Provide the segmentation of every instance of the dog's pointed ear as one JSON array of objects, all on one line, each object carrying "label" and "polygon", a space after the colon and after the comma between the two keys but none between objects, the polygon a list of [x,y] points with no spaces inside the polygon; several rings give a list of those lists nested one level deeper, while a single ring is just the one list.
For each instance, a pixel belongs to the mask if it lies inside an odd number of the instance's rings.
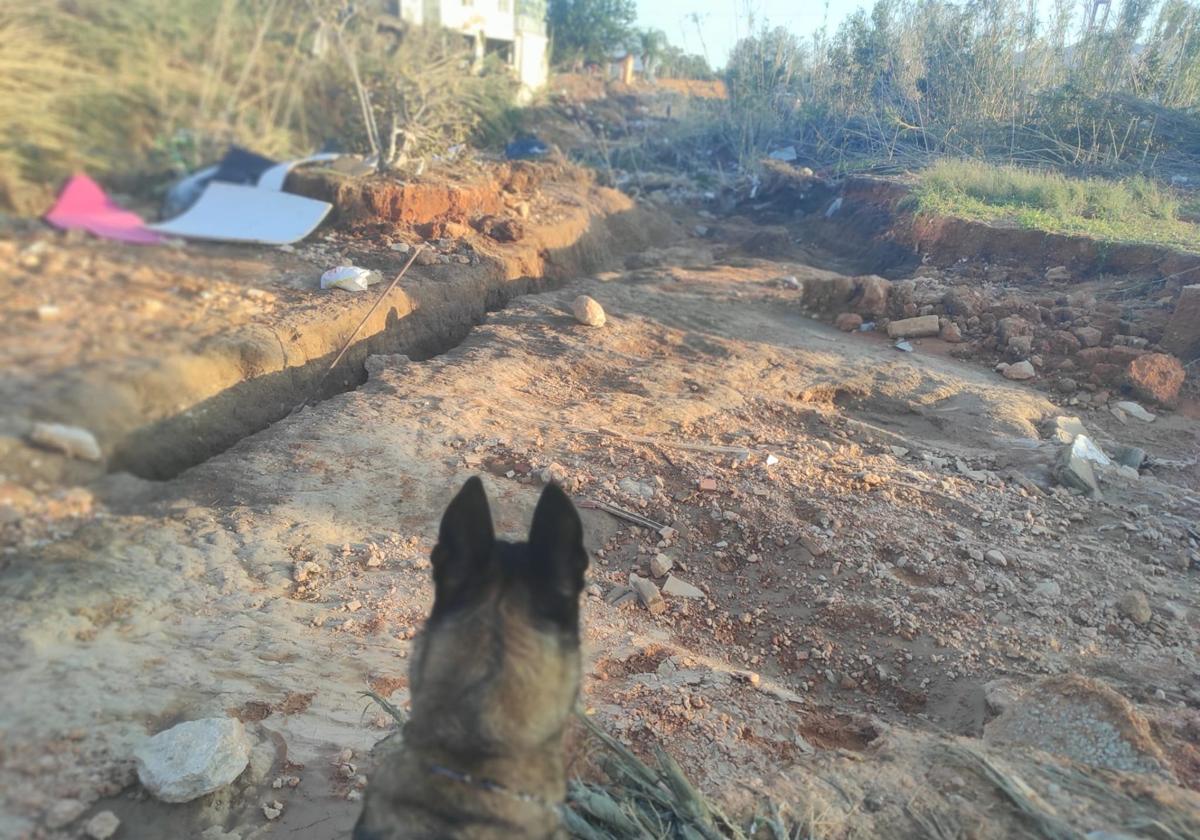
[{"label": "dog's pointed ear", "polygon": [[530,556],[530,573],[539,597],[537,607],[545,615],[569,627],[577,627],[578,597],[584,586],[584,576],[588,563],[588,555],[584,548],[582,523],[574,506],[560,487],[550,483],[543,491],[535,511],[528,540]]},{"label": "dog's pointed ear", "polygon": [[471,477],[452,500],[444,513],[440,526],[438,542],[431,555],[435,592],[434,613],[443,612],[461,601],[472,585],[485,579],[495,540],[493,523],[483,484],[478,477]]}]

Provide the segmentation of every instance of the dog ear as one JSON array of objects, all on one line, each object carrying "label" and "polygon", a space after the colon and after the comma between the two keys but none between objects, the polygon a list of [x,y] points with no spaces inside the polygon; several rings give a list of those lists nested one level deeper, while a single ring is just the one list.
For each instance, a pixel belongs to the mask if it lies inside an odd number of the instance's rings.
[{"label": "dog ear", "polygon": [[495,541],[492,519],[483,484],[478,477],[471,477],[448,505],[441,522],[438,541],[431,555],[435,591],[434,614],[442,613],[463,602],[473,587],[486,579],[488,567]]},{"label": "dog ear", "polygon": [[588,564],[588,557],[583,545],[583,529],[578,513],[568,497],[557,484],[546,485],[535,510],[528,541],[530,561],[530,582],[535,594],[534,610],[570,629],[578,629],[578,597],[584,586],[584,574]]}]

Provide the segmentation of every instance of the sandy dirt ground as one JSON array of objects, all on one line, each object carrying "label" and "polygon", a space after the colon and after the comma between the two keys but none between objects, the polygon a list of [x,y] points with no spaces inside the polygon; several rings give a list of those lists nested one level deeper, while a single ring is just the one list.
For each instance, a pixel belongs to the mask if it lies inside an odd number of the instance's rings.
[{"label": "sandy dirt ground", "polygon": [[[581,505],[592,563],[584,613],[587,664],[582,702],[600,724],[637,749],[663,743],[705,791],[752,812],[769,794],[819,837],[1081,837],[1094,830],[1150,837],[1195,837],[1200,803],[1200,589],[1197,585],[1198,425],[1186,412],[1161,412],[1153,423],[1121,422],[1103,405],[1064,407],[1054,392],[1011,381],[933,337],[900,354],[878,333],[843,333],[803,312],[791,283],[835,283],[837,261],[734,257],[727,243],[686,234],[696,220],[683,210],[670,238],[629,250],[626,269],[580,275],[555,290],[521,297],[485,317],[456,347],[422,361],[387,353],[368,356],[366,383],[286,417],[166,481],[110,472],[83,486],[7,478],[0,486],[0,791],[0,836],[79,837],[89,816],[106,809],[121,817],[120,838],[344,837],[356,816],[375,745],[394,725],[362,692],[370,689],[405,707],[407,655],[430,604],[429,555],[444,504],[469,475],[483,475],[500,533],[520,537],[544,481],[559,480]],[[236,250],[151,258],[189,300],[217,289],[219,307],[147,306],[159,292],[102,301],[81,292],[70,299],[89,356],[149,354],[172,329],[192,339],[268,314],[284,322],[306,304],[287,290],[314,269],[297,255]],[[245,721],[256,745],[248,770],[230,787],[183,806],[158,803],[137,785],[131,753],[147,736],[183,720],[230,715]],[[1045,423],[1061,413],[1076,414],[1101,445],[1136,444],[1151,456],[1140,477],[1103,473],[1100,499],[1065,490],[1051,476],[1060,448]],[[81,361],[30,348],[23,362],[14,349],[31,334],[9,324],[1,338],[15,360],[3,387],[15,394]],[[105,270],[104,288],[137,286],[139,251],[79,246],[72,271]],[[668,582],[653,570],[665,562],[696,597],[669,594],[657,615],[624,592],[631,573]],[[590,294],[609,314],[605,327],[585,327],[570,315],[576,295]],[[997,780],[1022,780],[1034,793],[1030,807]],[[581,737],[572,738],[573,767],[591,773]],[[603,510],[603,506],[648,518],[653,529]],[[283,814],[268,821],[261,805],[277,799]],[[9,246],[28,257],[28,238]]]}]

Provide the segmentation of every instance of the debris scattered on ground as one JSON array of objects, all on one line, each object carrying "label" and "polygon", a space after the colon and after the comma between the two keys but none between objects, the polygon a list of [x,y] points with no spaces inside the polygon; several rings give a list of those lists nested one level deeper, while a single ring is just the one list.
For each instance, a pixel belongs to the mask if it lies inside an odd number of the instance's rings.
[{"label": "debris scattered on ground", "polygon": [[146,226],[141,217],[116,205],[95,181],[83,174],[77,174],[68,180],[55,204],[45,217],[46,221],[63,230],[83,230],[103,238],[136,244],[160,244],[164,238]]},{"label": "debris scattered on ground", "polygon": [[253,243],[279,245],[294,243],[306,238],[324,219],[331,209],[332,204],[289,193],[214,181],[204,191],[197,201],[178,217],[148,226],[152,231],[173,236],[214,241]]},{"label": "debris scattered on ground", "polygon": [[381,278],[379,272],[354,266],[340,266],[324,272],[320,279],[320,289],[336,288],[354,292],[367,290],[370,285],[380,282]]}]

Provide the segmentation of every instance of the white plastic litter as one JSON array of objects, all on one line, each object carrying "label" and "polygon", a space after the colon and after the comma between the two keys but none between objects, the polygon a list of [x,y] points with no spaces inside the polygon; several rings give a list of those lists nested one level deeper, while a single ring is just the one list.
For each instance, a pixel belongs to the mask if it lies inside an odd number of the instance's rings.
[{"label": "white plastic litter", "polygon": [[913,345],[906,340],[901,340],[895,341],[894,348],[903,352],[910,353],[914,351]]},{"label": "white plastic litter", "polygon": [[379,282],[382,278],[378,272],[355,266],[340,266],[327,271],[321,276],[320,285],[321,289],[337,288],[352,292],[365,291],[371,285]]},{"label": "white plastic litter", "polygon": [[795,161],[798,156],[795,146],[788,146],[771,152],[768,156],[772,159],[785,162]]},{"label": "white plastic litter", "polygon": [[301,159],[283,162],[270,167],[261,174],[257,182],[259,188],[278,191],[282,190],[288,174],[294,168],[308,164],[335,160],[343,155],[339,153],[319,153]]},{"label": "white plastic litter", "polygon": [[332,207],[329,203],[260,187],[211,182],[197,202],[181,215],[164,222],[147,226],[152,230],[169,235],[217,241],[242,242],[276,245],[289,244],[305,238],[322,222]]}]

